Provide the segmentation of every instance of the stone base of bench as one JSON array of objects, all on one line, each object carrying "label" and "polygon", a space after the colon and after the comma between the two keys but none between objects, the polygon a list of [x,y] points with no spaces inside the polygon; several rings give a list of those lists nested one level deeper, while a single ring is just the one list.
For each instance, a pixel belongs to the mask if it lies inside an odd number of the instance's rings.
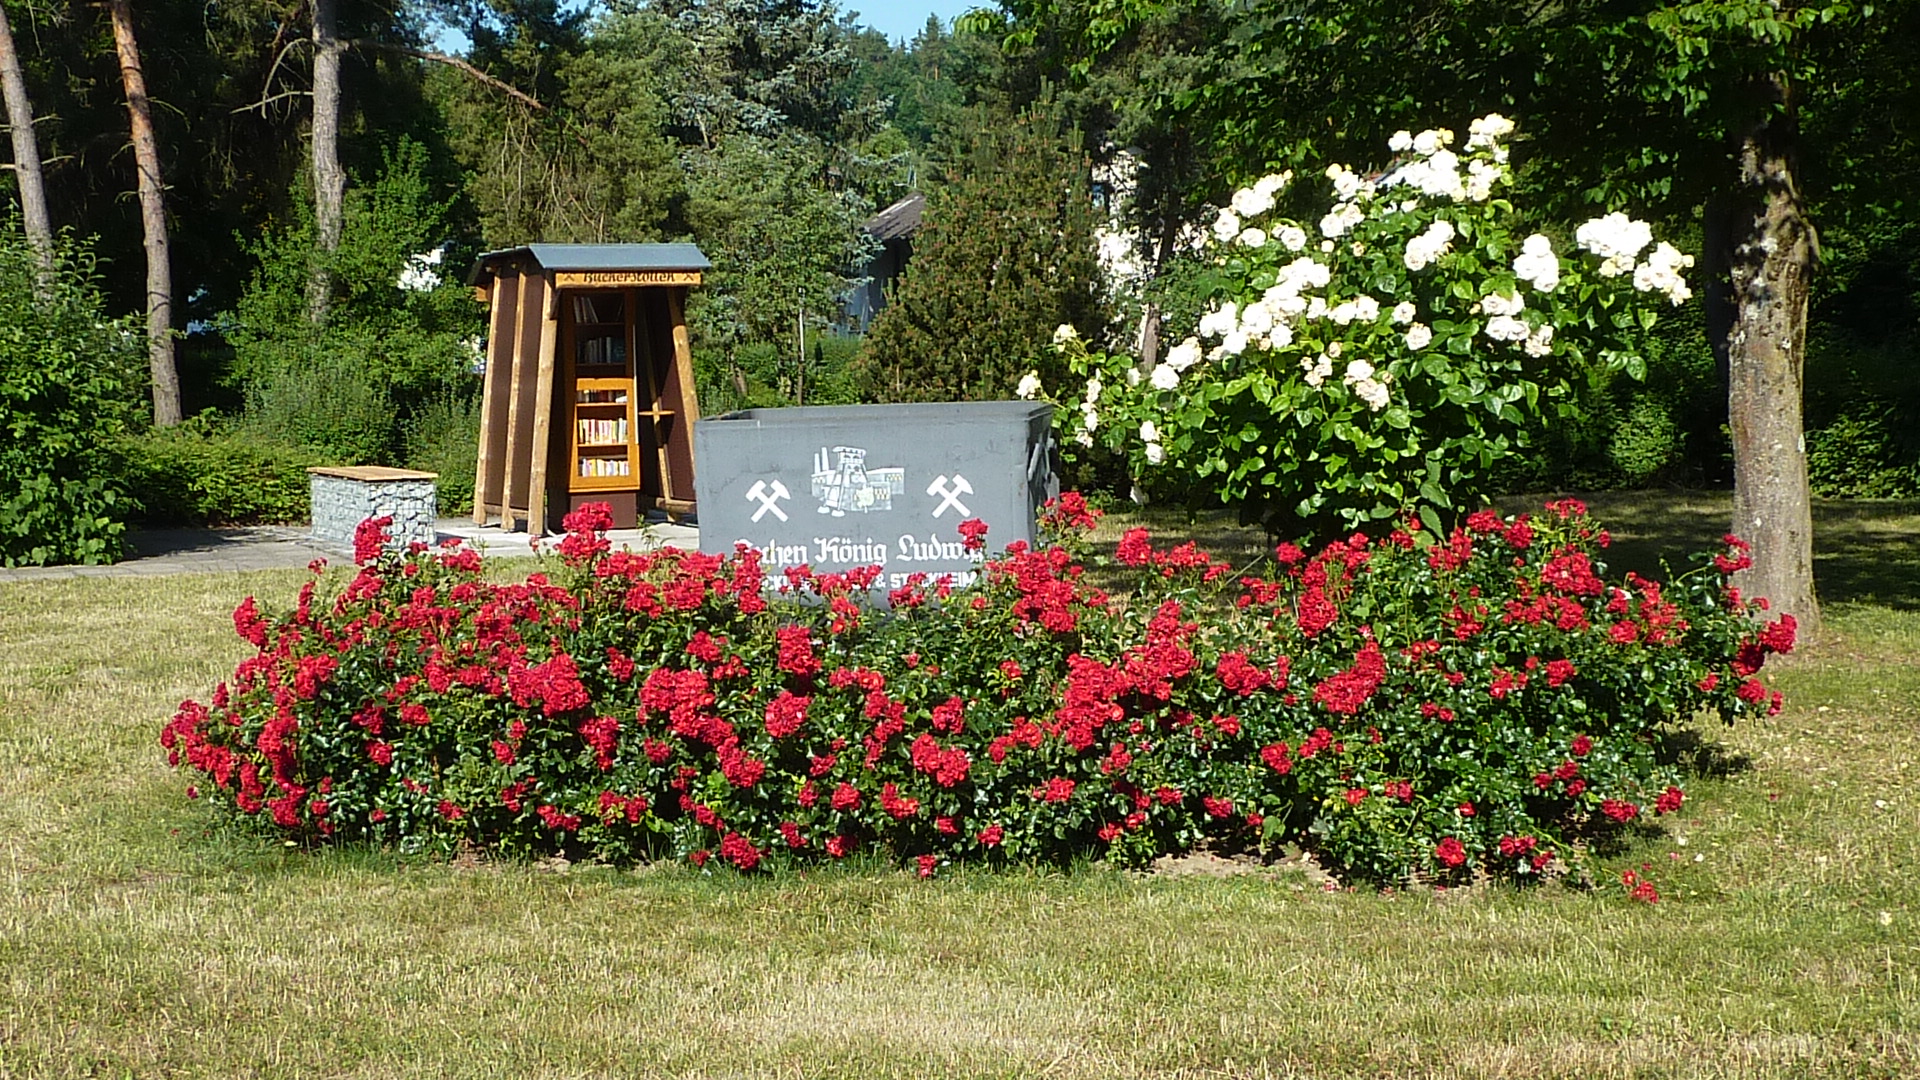
[{"label": "stone base of bench", "polygon": [[325,546],[352,549],[356,528],[365,520],[389,515],[393,520],[387,531],[389,549],[403,550],[411,543],[434,543],[437,512],[436,473],[372,466],[310,468],[312,540]]}]

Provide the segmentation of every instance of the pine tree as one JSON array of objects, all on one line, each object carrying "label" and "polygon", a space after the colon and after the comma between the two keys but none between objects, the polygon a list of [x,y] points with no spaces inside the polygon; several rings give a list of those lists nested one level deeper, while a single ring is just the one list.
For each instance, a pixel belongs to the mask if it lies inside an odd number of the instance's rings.
[{"label": "pine tree", "polygon": [[1059,386],[1065,377],[1049,345],[1056,328],[1066,323],[1088,338],[1104,331],[1088,167],[1076,133],[1063,129],[1055,111],[1043,102],[1005,124],[981,123],[949,184],[931,193],[906,273],[866,337],[864,362],[875,396],[888,401],[994,400],[1010,398],[1023,373],[1037,368],[1046,386]]}]

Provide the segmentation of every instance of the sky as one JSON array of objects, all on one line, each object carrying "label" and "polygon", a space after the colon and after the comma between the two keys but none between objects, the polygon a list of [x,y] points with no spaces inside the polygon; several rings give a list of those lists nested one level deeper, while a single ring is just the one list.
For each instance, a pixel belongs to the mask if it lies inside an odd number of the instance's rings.
[{"label": "sky", "polygon": [[909,41],[924,27],[929,14],[936,15],[946,22],[974,7],[994,8],[993,0],[840,0],[838,6],[844,11],[857,12],[856,22],[886,34],[893,41]]},{"label": "sky", "polygon": [[[994,0],[839,0],[837,7],[843,12],[856,12],[857,22],[887,35],[890,40],[910,43],[924,26],[929,15],[936,15],[949,24],[957,16],[974,7],[995,8]],[[455,54],[464,53],[469,44],[464,35],[450,28],[440,27],[435,36],[436,47]],[[591,0],[569,0],[568,7],[576,8]]]}]

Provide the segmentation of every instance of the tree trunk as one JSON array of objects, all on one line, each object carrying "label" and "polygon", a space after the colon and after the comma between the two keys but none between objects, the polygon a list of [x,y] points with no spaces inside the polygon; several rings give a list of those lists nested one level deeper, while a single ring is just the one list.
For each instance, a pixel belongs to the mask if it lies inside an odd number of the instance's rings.
[{"label": "tree trunk", "polygon": [[[1733,323],[1728,336],[1729,406],[1735,469],[1734,532],[1753,545],[1753,567],[1737,576],[1736,583],[1748,596],[1766,596],[1775,612],[1791,613],[1807,633],[1818,627],[1819,611],[1814,589],[1811,510],[1802,425],[1803,382],[1810,282],[1818,245],[1796,181],[1797,133],[1791,111],[1780,108],[1742,135],[1738,155],[1738,200],[1729,221],[1729,265]],[[1773,102],[1786,103],[1786,78],[1777,74],[1762,84]]]},{"label": "tree trunk", "polygon": [[338,132],[340,108],[340,70],[344,46],[337,36],[337,0],[313,0],[312,34],[314,48],[312,98],[311,148],[317,251],[310,272],[308,289],[309,317],[316,326],[326,322],[332,289],[331,259],[339,247],[342,231],[345,176],[338,154]]},{"label": "tree trunk", "polygon": [[0,5],[0,89],[4,94],[13,150],[13,157],[26,237],[39,265],[37,287],[43,298],[50,290],[54,259],[52,228],[47,204],[31,104],[27,92],[24,76],[4,8]]},{"label": "tree trunk", "polygon": [[147,330],[155,426],[165,427],[180,423],[181,405],[174,354],[171,269],[162,180],[150,106],[136,44],[128,0],[111,0],[109,7],[130,119],[131,136],[135,153],[147,266]]}]

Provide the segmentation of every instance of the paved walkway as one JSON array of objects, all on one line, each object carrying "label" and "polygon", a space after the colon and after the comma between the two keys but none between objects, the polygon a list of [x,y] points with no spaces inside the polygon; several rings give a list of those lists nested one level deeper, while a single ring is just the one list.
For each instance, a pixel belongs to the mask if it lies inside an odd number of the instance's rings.
[{"label": "paved walkway", "polygon": [[[247,528],[153,530],[129,534],[129,558],[114,565],[0,568],[0,584],[19,581],[56,580],[89,577],[142,577],[174,574],[245,571],[304,567],[317,557],[335,564],[351,563],[351,550],[313,542],[305,526],[264,526]],[[529,557],[536,552],[526,533],[476,526],[468,519],[444,518],[435,522],[439,538],[460,537],[490,558]],[[608,535],[615,548],[646,549],[669,544],[690,549],[698,546],[698,530],[692,526],[660,522],[641,529],[612,531]],[[540,550],[551,551],[558,538],[541,539]]]}]

